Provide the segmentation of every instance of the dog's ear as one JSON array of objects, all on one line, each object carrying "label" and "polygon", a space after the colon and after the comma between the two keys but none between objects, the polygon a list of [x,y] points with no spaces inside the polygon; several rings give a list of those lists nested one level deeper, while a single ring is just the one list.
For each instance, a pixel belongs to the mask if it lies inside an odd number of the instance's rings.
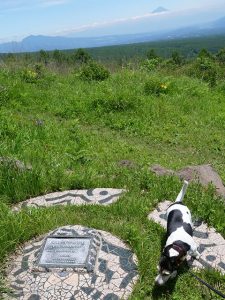
[{"label": "dog's ear", "polygon": [[164,248],[163,252],[163,256],[168,257],[170,257],[169,251],[170,247],[171,246],[168,246]]},{"label": "dog's ear", "polygon": [[162,254],[159,261],[159,265],[160,265],[168,258],[163,254]]}]

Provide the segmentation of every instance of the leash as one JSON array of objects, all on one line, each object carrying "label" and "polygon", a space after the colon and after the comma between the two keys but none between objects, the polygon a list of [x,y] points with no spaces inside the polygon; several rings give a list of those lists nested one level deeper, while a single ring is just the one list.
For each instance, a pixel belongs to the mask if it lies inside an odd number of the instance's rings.
[{"label": "leash", "polygon": [[196,279],[201,283],[207,287],[218,295],[225,299],[225,294],[224,294],[213,287],[202,279],[200,278],[189,270],[189,273]]}]

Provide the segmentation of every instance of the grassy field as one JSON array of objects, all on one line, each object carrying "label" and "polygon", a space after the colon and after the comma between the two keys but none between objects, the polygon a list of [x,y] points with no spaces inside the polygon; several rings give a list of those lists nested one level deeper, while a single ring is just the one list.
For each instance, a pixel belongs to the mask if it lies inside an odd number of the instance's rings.
[{"label": "grassy field", "polygon": [[[79,224],[108,231],[118,236],[128,243],[138,257],[140,279],[130,299],[195,299],[219,299],[190,276],[186,267],[181,270],[177,279],[164,288],[154,288],[154,280],[161,247],[164,237],[164,230],[158,225],[146,219],[148,213],[156,207],[157,203],[166,199],[174,199],[182,185],[176,177],[156,177],[148,168],[154,164],[160,164],[168,168],[178,169],[187,165],[211,163],[225,182],[225,86],[222,78],[212,89],[206,81],[186,76],[182,69],[148,71],[141,69],[126,68],[114,73],[105,81],[86,81],[81,79],[77,71],[60,73],[55,73],[43,68],[39,75],[29,66],[19,69],[5,66],[0,69],[0,157],[20,160],[29,168],[21,170],[12,161],[0,161],[0,244],[1,284],[0,291],[4,292],[4,264],[6,257],[24,242],[32,238],[62,225]],[[55,191],[70,189],[95,188],[93,187],[107,187],[124,188],[129,191],[118,202],[108,207],[92,206],[70,207],[59,207],[21,212],[14,215],[10,209],[12,205],[28,198]],[[203,219],[213,226],[225,237],[224,202],[215,193],[212,187],[204,188],[196,184],[190,184],[185,201],[191,209],[194,216]],[[225,293],[225,278],[216,272],[204,271],[199,275]],[[122,159],[132,161],[132,167],[124,167],[119,164]]]}]

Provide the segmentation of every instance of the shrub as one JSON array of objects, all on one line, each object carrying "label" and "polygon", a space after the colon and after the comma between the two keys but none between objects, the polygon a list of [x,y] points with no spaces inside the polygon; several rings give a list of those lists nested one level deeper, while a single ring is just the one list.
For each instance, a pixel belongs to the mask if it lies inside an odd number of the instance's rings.
[{"label": "shrub", "polygon": [[8,88],[7,88],[4,86],[0,85],[0,106],[7,102],[9,99],[9,93]]},{"label": "shrub", "polygon": [[72,56],[72,59],[76,62],[83,64],[84,64],[88,63],[91,59],[92,61],[92,59],[89,53],[83,49],[81,48],[77,50],[76,51]]},{"label": "shrub", "polygon": [[171,62],[174,64],[179,66],[183,64],[184,63],[184,59],[180,54],[179,52],[175,51],[173,53],[172,51],[171,58]]},{"label": "shrub", "polygon": [[49,58],[49,53],[42,49],[42,50],[39,51],[39,60],[45,64],[46,66],[48,64]]},{"label": "shrub", "polygon": [[20,75],[23,81],[27,82],[28,83],[38,83],[46,85],[46,86],[54,80],[55,78],[54,74],[50,73],[51,72],[47,73],[45,68],[42,64],[38,63],[36,63],[36,64],[29,68],[27,68],[21,71]]},{"label": "shrub", "polygon": [[163,81],[157,78],[152,78],[146,82],[144,86],[144,90],[145,94],[150,95],[152,94],[155,95],[159,96],[161,94],[166,94],[170,91],[170,87],[171,87],[169,82]]},{"label": "shrub", "polygon": [[224,95],[225,95],[225,83],[224,82],[220,82],[217,87],[217,90]]},{"label": "shrub", "polygon": [[94,80],[95,81],[102,81],[106,79],[110,76],[110,72],[102,65],[96,62],[90,62],[90,63],[81,67],[80,72],[80,78],[84,80],[90,81]]},{"label": "shrub", "polygon": [[213,59],[213,57],[211,53],[207,50],[204,48],[202,49],[201,49],[198,55],[198,58],[202,58],[202,59],[206,58]]},{"label": "shrub", "polygon": [[98,98],[92,101],[91,108],[96,110],[107,112],[120,112],[130,110],[134,108],[136,103],[136,98],[125,91],[126,92],[120,92],[109,96]]},{"label": "shrub", "polygon": [[159,57],[156,53],[154,49],[149,49],[151,50],[148,50],[146,54],[147,58],[147,59],[151,60],[152,59],[158,59]]},{"label": "shrub", "polygon": [[43,65],[41,64],[35,64],[34,66],[34,70],[37,74],[37,77],[40,78],[44,76],[44,72]]},{"label": "shrub", "polygon": [[21,76],[21,77],[25,82],[30,83],[36,83],[38,79],[38,74],[37,72],[30,69],[26,69],[22,71]]},{"label": "shrub", "polygon": [[219,63],[224,64],[225,64],[225,48],[221,49],[220,49],[218,53],[216,55],[216,59]]},{"label": "shrub", "polygon": [[57,49],[53,51],[52,55],[53,59],[56,63],[56,64],[60,65],[64,62],[66,61],[65,53],[62,53],[64,52],[57,50],[59,49]]},{"label": "shrub", "polygon": [[153,59],[148,59],[143,62],[143,66],[142,68],[149,71],[155,70],[159,65],[160,63],[160,59],[158,58],[151,58]]},{"label": "shrub", "polygon": [[191,67],[188,72],[188,75],[196,77],[205,81],[212,87],[216,85],[217,75],[217,67],[215,63],[208,57],[198,57],[194,63]]}]

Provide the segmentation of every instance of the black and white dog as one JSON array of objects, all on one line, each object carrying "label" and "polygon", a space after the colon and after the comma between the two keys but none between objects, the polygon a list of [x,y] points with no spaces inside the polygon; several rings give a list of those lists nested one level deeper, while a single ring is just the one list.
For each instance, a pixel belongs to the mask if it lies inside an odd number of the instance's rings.
[{"label": "black and white dog", "polygon": [[174,203],[168,207],[166,215],[167,215],[167,240],[162,254],[160,260],[158,268],[159,274],[155,280],[157,284],[162,285],[166,283],[168,279],[173,278],[177,275],[177,270],[180,265],[185,259],[188,254],[198,259],[200,255],[197,249],[197,245],[194,241],[192,237],[193,233],[192,226],[191,214],[189,210],[182,202],[188,185],[188,181],[184,181],[183,186]]}]

